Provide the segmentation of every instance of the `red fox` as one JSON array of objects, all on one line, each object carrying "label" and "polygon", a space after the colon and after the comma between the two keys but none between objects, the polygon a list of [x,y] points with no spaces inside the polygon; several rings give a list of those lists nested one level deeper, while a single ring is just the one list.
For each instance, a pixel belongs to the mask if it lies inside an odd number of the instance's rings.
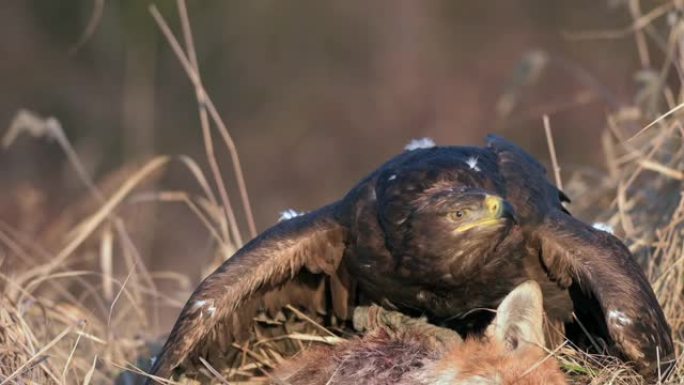
[{"label": "red fox", "polygon": [[354,315],[355,327],[368,330],[365,336],[330,347],[317,348],[305,352],[281,365],[273,374],[274,384],[303,385],[344,385],[348,384],[387,385],[531,385],[535,384],[554,385],[567,385],[566,380],[555,359],[544,351],[543,315],[541,290],[536,282],[529,281],[520,285],[507,295],[498,308],[496,316],[482,338],[469,338],[464,342],[456,332],[429,324],[423,319],[414,319],[397,312],[389,311],[376,306],[358,308]]}]

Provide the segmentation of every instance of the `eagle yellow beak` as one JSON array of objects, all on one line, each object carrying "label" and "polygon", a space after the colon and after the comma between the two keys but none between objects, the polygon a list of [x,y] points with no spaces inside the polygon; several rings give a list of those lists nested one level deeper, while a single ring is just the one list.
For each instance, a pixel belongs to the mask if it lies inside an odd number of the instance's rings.
[{"label": "eagle yellow beak", "polygon": [[508,218],[513,219],[512,211],[509,205],[500,197],[493,195],[486,195],[483,202],[483,209],[479,218],[469,223],[464,224],[456,228],[455,232],[461,233],[477,227],[484,227],[498,225],[505,219]]},{"label": "eagle yellow beak", "polygon": [[487,195],[484,201],[484,206],[488,213],[490,215],[495,218],[499,218],[503,212],[504,206],[503,199],[497,196]]}]

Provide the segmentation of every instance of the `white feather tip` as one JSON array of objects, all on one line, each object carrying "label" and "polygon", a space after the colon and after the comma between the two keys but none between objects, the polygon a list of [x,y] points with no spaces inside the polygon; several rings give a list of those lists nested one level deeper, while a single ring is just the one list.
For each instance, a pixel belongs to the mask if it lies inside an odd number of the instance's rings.
[{"label": "white feather tip", "polygon": [[405,150],[410,151],[418,149],[431,148],[436,146],[435,142],[430,138],[426,137],[412,140],[405,146]]}]

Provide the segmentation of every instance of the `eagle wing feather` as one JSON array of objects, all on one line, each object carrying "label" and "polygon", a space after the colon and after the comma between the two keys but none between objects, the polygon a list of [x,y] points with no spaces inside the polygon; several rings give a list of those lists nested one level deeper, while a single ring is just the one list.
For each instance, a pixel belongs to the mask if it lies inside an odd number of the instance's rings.
[{"label": "eagle wing feather", "polygon": [[530,241],[539,243],[541,261],[549,276],[564,288],[569,288],[576,312],[583,313],[600,332],[606,333],[618,348],[621,355],[633,362],[642,374],[652,375],[671,367],[674,350],[670,329],[655,295],[644,273],[622,242],[611,234],[596,229],[572,217],[561,204],[565,195],[547,180],[544,167],[517,146],[497,136],[488,136],[488,147],[497,154],[501,173],[504,177],[507,198],[516,209],[516,215],[522,216],[520,223],[531,233]]},{"label": "eagle wing feather", "polygon": [[[221,330],[216,337],[222,346],[230,346],[230,341],[247,339],[253,318],[259,309],[275,311],[287,304],[297,305],[321,311],[334,307],[337,317],[347,318],[349,311],[347,307],[349,280],[340,263],[344,252],[347,229],[337,219],[338,204],[332,204],[316,211],[278,223],[247,244],[205,279],[193,293],[183,308],[151,371],[156,376],[166,378],[194,352],[201,348],[212,333]],[[336,283],[331,291],[334,306],[325,303],[324,284],[328,276]]]}]

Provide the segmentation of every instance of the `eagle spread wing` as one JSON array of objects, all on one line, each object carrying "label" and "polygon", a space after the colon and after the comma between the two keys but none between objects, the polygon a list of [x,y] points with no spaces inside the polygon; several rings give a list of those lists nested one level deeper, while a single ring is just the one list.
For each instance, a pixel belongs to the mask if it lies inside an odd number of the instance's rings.
[{"label": "eagle spread wing", "polygon": [[651,374],[658,369],[655,364],[660,363],[664,373],[673,365],[674,351],[670,329],[654,293],[643,272],[623,243],[610,233],[596,229],[570,216],[563,208],[561,200],[565,196],[547,181],[544,168],[523,150],[505,140],[495,136],[488,136],[488,145],[499,157],[500,171],[506,182],[508,199],[516,208],[522,226],[532,233],[533,242],[540,242],[541,260],[551,278],[570,291],[580,322],[585,321],[588,327],[599,327],[617,346],[621,354],[634,363],[642,374]]},{"label": "eagle spread wing", "polygon": [[661,373],[667,373],[674,362],[674,349],[669,327],[661,308],[646,278],[628,250],[616,237],[607,232],[595,229],[564,213],[553,213],[536,231],[541,244],[541,257],[550,274],[561,282],[571,282],[570,291],[579,320],[590,327],[606,328],[609,336],[626,358],[634,363],[642,374],[657,374],[657,363],[661,364]]},{"label": "eagle spread wing", "polygon": [[[258,308],[278,309],[287,304],[299,305],[318,310],[326,309],[325,278],[330,277],[332,292],[332,307],[338,316],[347,318],[346,302],[349,295],[340,280],[338,269],[344,250],[347,231],[336,219],[337,205],[333,204],[313,212],[280,222],[247,244],[204,280],[194,292],[184,307],[151,371],[155,375],[165,378],[207,339],[215,329],[227,323],[228,335],[221,335],[223,339],[241,339],[248,330]],[[314,279],[300,280],[296,280],[303,275],[314,275]],[[282,289],[287,282],[287,291]]]}]

